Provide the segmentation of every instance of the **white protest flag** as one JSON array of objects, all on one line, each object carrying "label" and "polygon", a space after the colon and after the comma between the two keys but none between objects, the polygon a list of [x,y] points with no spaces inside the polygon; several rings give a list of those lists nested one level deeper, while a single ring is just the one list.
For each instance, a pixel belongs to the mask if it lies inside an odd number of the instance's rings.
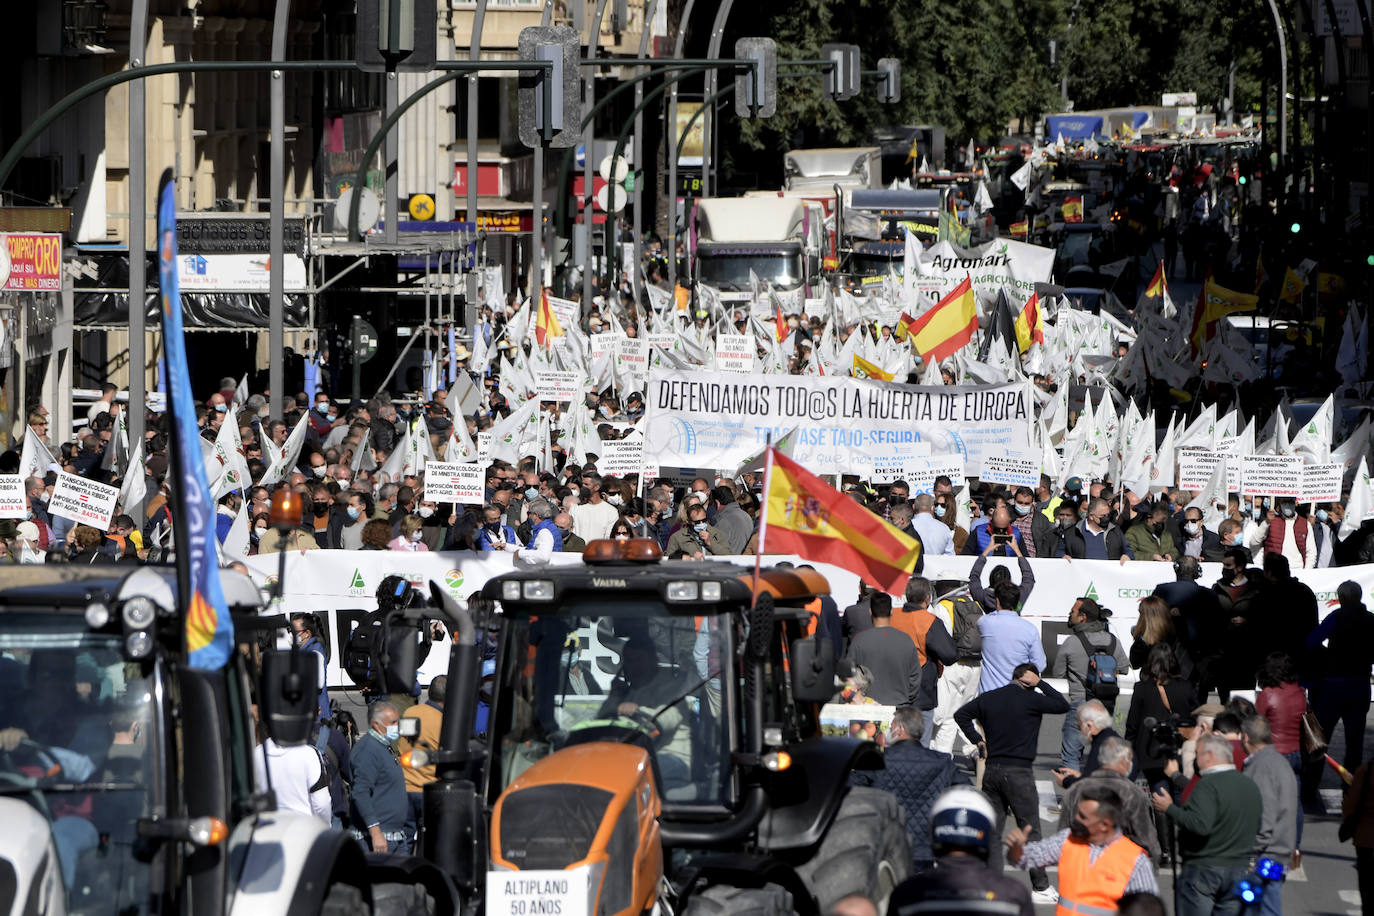
[{"label": "white protest flag", "polygon": [[945,382],[938,362],[932,359],[925,361],[921,383],[922,385],[931,386],[943,386]]},{"label": "white protest flag", "polygon": [[600,440],[593,425],[590,411],[583,409],[575,409],[580,405],[574,405],[574,409],[569,411],[572,415],[571,440],[567,445],[568,461],[580,465],[586,464],[588,452],[600,455]]},{"label": "white protest flag", "polygon": [[44,475],[49,467],[56,462],[35,433],[31,430],[24,436],[19,471],[19,476],[25,478]]},{"label": "white protest flag", "polygon": [[1210,450],[1215,448],[1216,413],[1214,404],[1206,404],[1196,419],[1177,435],[1175,448],[1200,448]]},{"label": "white protest flag", "polygon": [[986,185],[986,183],[980,180],[976,192],[974,202],[974,207],[977,213],[981,214],[993,209],[994,204]]},{"label": "white protest flag", "polygon": [[1157,493],[1166,488],[1172,488],[1175,482],[1176,468],[1176,450],[1174,445],[1175,427],[1171,416],[1164,436],[1155,454],[1155,472],[1151,482],[1150,489],[1152,493]]},{"label": "white protest flag", "polygon": [[270,442],[264,441],[263,445],[264,449],[272,449],[275,453],[270,464],[258,484],[268,488],[286,478],[295,467],[305,441],[308,424],[308,415],[303,415],[278,453]]},{"label": "white protest flag", "polygon": [[1228,517],[1229,495],[1227,491],[1227,461],[1218,463],[1207,483],[1190,505],[1196,504],[1203,513],[1203,523],[1205,528],[1215,532],[1221,521]]},{"label": "white protest flag", "polygon": [[473,338],[472,356],[469,363],[480,376],[485,376],[489,368],[490,358],[490,348],[483,329],[479,327],[474,331]]},{"label": "white protest flag", "polygon": [[673,295],[671,291],[662,289],[651,284],[645,283],[643,287],[647,294],[649,299],[651,309],[655,313],[661,312],[669,307],[672,303],[673,299]]},{"label": "white protest flag", "polygon": [[479,461],[479,453],[467,430],[467,425],[463,417],[455,417],[449,440],[446,447],[444,461],[450,463],[467,463]]},{"label": "white protest flag", "polygon": [[1050,442],[1049,434],[1042,423],[1037,424],[1039,429],[1041,444],[1041,456],[1042,473],[1048,476],[1055,485],[1062,481],[1063,462],[1058,452]]},{"label": "white protest flag", "polygon": [[1032,178],[1032,167],[1031,163],[1028,159],[1021,167],[1011,174],[1010,179],[1013,184],[1024,193],[1029,186]]},{"label": "white protest flag", "polygon": [[1157,478],[1155,447],[1155,423],[1153,411],[1137,425],[1126,437],[1119,479],[1124,485],[1142,497],[1150,490],[1154,489]]},{"label": "white protest flag", "polygon": [[1091,397],[1085,393],[1083,409],[1072,428],[1068,429],[1062,440],[1064,463],[1062,472],[1065,479],[1077,476],[1091,481],[1094,463],[1093,446],[1093,430],[1095,425]]},{"label": "white protest flag", "polygon": [[1339,446],[1331,451],[1329,461],[1342,464],[1344,468],[1347,479],[1353,471],[1361,457],[1365,456],[1369,453],[1371,426],[1371,418],[1366,416],[1354,433]]},{"label": "white protest flag", "polygon": [[394,449],[380,469],[380,473],[386,474],[389,481],[398,481],[406,472],[407,467],[413,468],[415,464],[413,449],[414,441],[408,429],[406,433],[397,438]]},{"label": "white protest flag", "polygon": [[372,471],[376,468],[375,459],[369,446],[371,434],[370,426],[364,429],[363,436],[356,448],[350,465],[350,469],[355,476],[360,470]]},{"label": "white protest flag", "polygon": [[233,560],[242,560],[247,558],[249,554],[249,509],[246,502],[240,506],[222,545],[219,545],[221,556]]},{"label": "white protest flag", "polygon": [[143,462],[143,445],[140,443],[135,445],[124,472],[120,495],[120,503],[126,513],[133,507],[141,502],[146,494],[146,474]]},{"label": "white protest flag", "polygon": [[858,328],[851,332],[838,351],[831,365],[826,367],[830,374],[847,376],[851,375],[855,355],[861,355],[862,333]]},{"label": "white protest flag", "polygon": [[[1144,422],[1144,418],[1140,414],[1135,402],[1132,400],[1127,402],[1127,408],[1122,418],[1113,443],[1112,454],[1114,470],[1119,471],[1126,453],[1133,443],[1135,436]],[[1121,476],[1118,472],[1114,479],[1121,480]]]},{"label": "white protest flag", "polygon": [[1344,384],[1355,385],[1365,380],[1368,365],[1369,345],[1366,321],[1358,306],[1352,306],[1347,314],[1337,355],[1335,367],[1341,377]]},{"label": "white protest flag", "polygon": [[1346,504],[1344,517],[1337,534],[1344,539],[1353,534],[1374,511],[1374,500],[1371,493],[1371,481],[1365,460],[1361,458],[1351,485],[1349,498]]},{"label": "white protest flag", "polygon": [[1290,454],[1303,456],[1308,464],[1320,464],[1328,462],[1330,457],[1334,415],[1334,395],[1329,395],[1308,422],[1293,437],[1290,443]]},{"label": "white protest flag", "polygon": [[214,442],[212,456],[206,461],[206,472],[211,488],[213,498],[217,500],[229,492],[247,487],[251,478],[241,439],[238,423],[232,415],[223,422]]},{"label": "white protest flag", "polygon": [[1058,445],[1063,441],[1068,430],[1068,422],[1069,408],[1068,404],[1069,384],[1060,384],[1057,389],[1049,405],[1041,416],[1044,421],[1048,445]]},{"label": "white protest flag", "polygon": [[1255,453],[1255,437],[1254,420],[1252,416],[1248,421],[1245,427],[1237,434],[1231,454],[1241,456]]},{"label": "white protest flag", "polygon": [[531,330],[530,311],[527,302],[519,307],[507,323],[505,337],[519,347],[523,344]]},{"label": "white protest flag", "polygon": [[492,435],[492,442],[488,460],[503,460],[516,465],[522,456],[519,452],[525,437],[525,427],[530,425],[539,408],[539,398],[531,398],[513,411],[505,418],[494,424],[489,430]]},{"label": "white protest flag", "polygon": [[235,389],[231,406],[231,410],[235,410],[240,406],[245,404],[249,396],[248,381],[248,376],[246,372]]}]

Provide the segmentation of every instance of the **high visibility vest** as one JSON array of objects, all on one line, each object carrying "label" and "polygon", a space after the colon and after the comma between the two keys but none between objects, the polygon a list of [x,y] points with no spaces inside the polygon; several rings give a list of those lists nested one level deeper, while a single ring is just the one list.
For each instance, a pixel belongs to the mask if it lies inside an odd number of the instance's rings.
[{"label": "high visibility vest", "polygon": [[923,668],[927,661],[926,640],[926,635],[935,622],[937,618],[927,610],[909,612],[903,609],[892,611],[892,626],[904,632],[911,637],[917,648],[919,663]]},{"label": "high visibility vest", "polygon": [[1056,916],[1114,916],[1118,911],[1117,903],[1123,895],[1138,858],[1143,852],[1140,846],[1121,835],[1101,853],[1095,862],[1090,862],[1090,847],[1088,843],[1067,839],[1063,845],[1058,865],[1059,893]]}]

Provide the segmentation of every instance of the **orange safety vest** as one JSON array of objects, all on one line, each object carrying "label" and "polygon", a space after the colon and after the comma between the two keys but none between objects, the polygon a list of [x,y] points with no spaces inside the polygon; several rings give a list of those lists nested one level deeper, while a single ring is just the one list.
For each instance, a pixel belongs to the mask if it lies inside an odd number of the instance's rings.
[{"label": "orange safety vest", "polygon": [[1138,858],[1144,852],[1139,846],[1124,836],[1120,836],[1105,848],[1094,863],[1090,861],[1090,845],[1086,842],[1068,838],[1063,845],[1058,863],[1059,893],[1056,916],[1114,916],[1118,911],[1117,903],[1123,895]]},{"label": "orange safety vest", "polygon": [[893,627],[909,635],[917,647],[920,666],[924,667],[927,661],[926,642],[926,635],[937,619],[928,609],[921,611],[907,611],[903,609],[893,611],[891,619]]}]

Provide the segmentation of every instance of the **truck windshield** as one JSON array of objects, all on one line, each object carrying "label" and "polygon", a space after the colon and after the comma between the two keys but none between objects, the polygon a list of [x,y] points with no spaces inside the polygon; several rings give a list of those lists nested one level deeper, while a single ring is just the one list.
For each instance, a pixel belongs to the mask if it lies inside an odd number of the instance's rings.
[{"label": "truck windshield", "polygon": [[[88,632],[83,619],[51,615],[6,617],[0,633],[0,813],[0,821],[12,823],[29,807],[47,821],[68,894],[68,913],[149,913],[148,865],[134,860],[137,820],[150,812],[155,763],[148,750],[148,737],[154,728],[151,668],[124,662],[120,636]],[[23,837],[22,843],[42,842],[37,837]]]},{"label": "truck windshield", "polygon": [[753,248],[737,245],[708,247],[702,243],[697,254],[699,281],[720,289],[750,289],[751,271],[762,281],[766,280],[778,289],[790,289],[799,286],[803,280],[802,256],[799,246]]},{"label": "truck windshield", "polygon": [[510,675],[502,694],[512,695],[500,753],[502,788],[540,758],[569,745],[596,740],[625,741],[647,747],[654,757],[656,782],[665,803],[720,805],[726,803],[730,728],[723,695],[722,662],[728,667],[727,616],[673,617],[646,601],[573,607],[573,613],[513,621],[505,650]]}]

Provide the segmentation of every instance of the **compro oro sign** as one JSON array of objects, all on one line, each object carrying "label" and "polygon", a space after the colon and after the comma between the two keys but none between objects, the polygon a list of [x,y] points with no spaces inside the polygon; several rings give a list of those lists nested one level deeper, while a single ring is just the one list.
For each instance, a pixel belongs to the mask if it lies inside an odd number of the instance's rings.
[{"label": "compro oro sign", "polygon": [[57,291],[61,289],[61,274],[62,252],[61,236],[57,234],[29,233],[0,234],[0,291]]}]

